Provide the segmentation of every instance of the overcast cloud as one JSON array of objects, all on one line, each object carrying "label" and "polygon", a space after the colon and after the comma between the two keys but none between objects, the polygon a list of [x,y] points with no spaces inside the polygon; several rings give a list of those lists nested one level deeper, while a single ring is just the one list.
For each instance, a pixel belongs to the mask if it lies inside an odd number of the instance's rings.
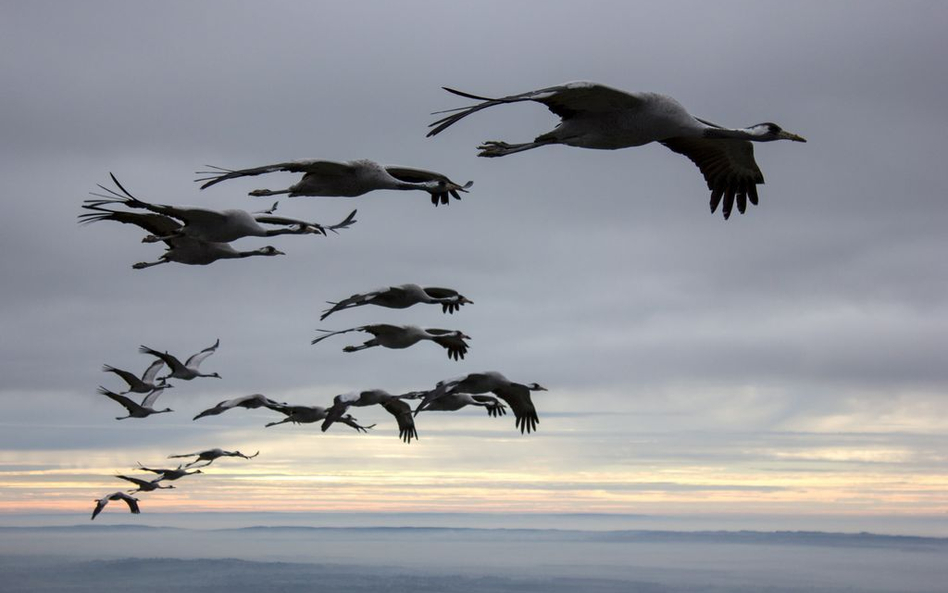
[{"label": "overcast cloud", "polygon": [[[0,385],[5,407],[0,449],[3,508],[85,508],[89,497],[114,486],[108,473],[172,453],[215,446],[263,451],[244,471],[235,500],[287,484],[263,479],[268,472],[309,476],[384,476],[358,491],[339,488],[342,509],[391,493],[398,476],[421,476],[417,492],[451,472],[464,474],[472,505],[498,510],[497,491],[550,511],[728,509],[736,502],[776,511],[944,512],[948,325],[943,137],[948,80],[942,73],[947,10],[942,3],[669,3],[647,9],[625,3],[251,3],[3,2],[0,24],[2,223]],[[287,174],[236,180],[199,192],[194,173],[208,164],[237,169],[299,158],[374,160],[435,170],[475,185],[462,201],[436,208],[419,192],[378,192],[358,198],[281,199],[279,214],[333,223],[358,207],[358,224],[334,237],[273,237],[287,256],[135,270],[130,265],[161,253],[126,224],[76,225],[80,202],[113,172],[134,195],[155,202],[257,210],[273,201],[246,196],[251,189],[285,187],[296,178]],[[551,147],[498,159],[475,158],[481,140],[525,141],[554,127],[557,118],[537,104],[510,105],[480,112],[432,139],[424,138],[433,111],[466,105],[441,85],[492,97],[580,79],[673,95],[696,115],[732,127],[773,120],[810,142],[759,144],[755,154],[766,179],[759,205],[726,221],[708,212],[706,186],[693,164],[658,145],[610,152]],[[371,437],[292,426],[263,429],[268,413],[239,411],[191,423],[190,416],[222,399],[258,392],[294,403],[323,405],[343,391],[381,387],[394,392],[428,387],[444,377],[496,369],[515,380],[541,383],[539,434],[520,438],[510,418],[495,422],[472,412],[419,418],[420,441],[405,446],[384,410],[358,409],[358,418],[379,423]],[[120,408],[94,392],[97,384],[118,388],[102,363],[141,372],[150,360],[135,351],[140,343],[186,356],[219,339],[222,347],[204,365],[225,378],[181,383],[161,397],[179,413],[115,423]],[[309,346],[317,328],[341,329],[379,321],[461,329],[473,337],[466,361],[452,362],[435,346],[342,354],[353,334]],[[379,286],[408,282],[456,288],[475,302],[451,317],[430,306],[394,311],[367,307],[317,320],[325,302]],[[709,487],[717,474],[742,495],[688,499],[696,484]],[[188,484],[195,505],[214,506],[221,478]],[[425,497],[429,509],[456,508],[456,498]],[[656,497],[636,497],[640,481],[655,485]],[[149,500],[187,510],[179,497]],[[245,238],[238,247],[252,249],[267,242]],[[546,498],[522,485],[537,481]]]}]

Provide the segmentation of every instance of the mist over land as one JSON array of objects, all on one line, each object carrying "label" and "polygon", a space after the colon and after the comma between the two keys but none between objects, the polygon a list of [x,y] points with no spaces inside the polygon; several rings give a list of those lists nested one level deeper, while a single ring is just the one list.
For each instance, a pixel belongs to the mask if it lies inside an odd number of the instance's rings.
[{"label": "mist over land", "polygon": [[637,592],[718,591],[775,591],[779,592],[894,591],[929,593],[943,590],[948,574],[944,559],[948,550],[948,538],[806,532],[686,531],[431,528],[427,527],[254,527],[215,529],[134,526],[125,524],[0,528],[0,571],[4,576],[6,592],[97,591],[129,587],[148,592],[178,587],[193,591],[376,590],[397,591],[633,591]]}]

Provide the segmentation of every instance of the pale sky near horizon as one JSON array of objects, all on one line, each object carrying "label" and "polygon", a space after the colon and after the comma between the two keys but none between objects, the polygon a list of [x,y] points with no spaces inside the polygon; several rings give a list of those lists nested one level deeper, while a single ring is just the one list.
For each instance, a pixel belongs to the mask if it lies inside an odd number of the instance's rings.
[{"label": "pale sky near horizon", "polygon": [[[2,1],[0,43],[3,200],[0,373],[0,512],[90,512],[92,498],[124,487],[111,475],[169,462],[166,455],[216,447],[262,453],[254,460],[223,460],[169,492],[142,495],[143,511],[244,510],[849,514],[942,515],[948,510],[948,281],[943,132],[948,82],[942,65],[948,10],[943,3],[673,2],[647,8],[626,2],[170,3]],[[251,189],[286,187],[297,176],[282,174],[232,181],[199,192],[194,173],[208,164],[237,169],[302,158],[367,159],[434,170],[475,185],[462,201],[434,209],[420,192],[377,192],[358,198],[281,199],[278,214],[332,223],[358,207],[358,224],[336,236],[242,239],[242,250],[273,244],[287,256],[135,270],[130,265],[161,253],[128,224],[76,225],[81,202],[114,173],[133,194],[154,202],[258,210],[274,201],[246,196]],[[424,138],[433,112],[469,104],[442,85],[493,97],[581,79],[672,95],[697,116],[734,128],[772,120],[809,141],[759,144],[754,153],[767,181],[745,215],[710,215],[706,186],[694,164],[658,145],[610,152],[552,146],[498,159],[477,159],[475,147],[484,140],[528,141],[558,121],[540,104],[519,104],[483,110],[434,138]],[[378,423],[369,436],[311,425],[262,428],[279,417],[264,410],[238,410],[192,422],[191,417],[221,400],[257,392],[298,405],[328,405],[337,393],[378,387],[398,392],[430,387],[440,379],[485,369],[549,388],[535,398],[541,421],[537,434],[519,435],[510,416],[495,421],[478,410],[418,416],[418,442],[400,443],[393,419],[379,407],[352,410],[364,424]],[[136,352],[140,343],[186,357],[220,338],[222,346],[203,366],[224,378],[179,382],[158,401],[177,411],[143,420],[113,420],[123,410],[95,390],[122,386],[101,364],[142,372],[151,359]],[[365,339],[350,333],[311,347],[316,328],[339,329],[380,322],[462,329],[472,337],[468,359],[454,363],[433,345],[343,354],[341,348]],[[407,283],[454,287],[475,302],[452,316],[424,306],[400,311],[363,307],[318,321],[325,302],[384,285]]]}]

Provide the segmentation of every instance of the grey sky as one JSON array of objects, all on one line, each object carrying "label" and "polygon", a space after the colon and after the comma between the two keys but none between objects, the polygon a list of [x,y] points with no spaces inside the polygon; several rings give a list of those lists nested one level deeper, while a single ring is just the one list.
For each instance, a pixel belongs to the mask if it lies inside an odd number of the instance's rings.
[{"label": "grey sky", "polygon": [[[6,407],[0,460],[81,473],[206,446],[263,450],[253,471],[291,468],[293,438],[313,447],[308,471],[433,471],[446,467],[477,473],[529,466],[566,484],[576,468],[671,483],[657,472],[699,467],[705,477],[721,466],[745,487],[757,476],[800,471],[882,475],[862,511],[895,499],[885,476],[912,483],[933,475],[927,486],[945,494],[946,297],[944,148],[946,80],[942,63],[947,10],[941,3],[671,3],[647,9],[625,3],[404,2],[395,4],[242,3],[2,3],[0,73],[4,82],[0,170],[4,183],[0,384]],[[76,225],[80,202],[113,172],[136,196],[156,202],[259,209],[273,200],[248,198],[250,189],[286,187],[296,177],[280,175],[233,181],[199,192],[193,178],[205,164],[240,168],[299,158],[364,159],[436,170],[475,185],[462,201],[435,209],[417,192],[378,192],[356,199],[281,199],[280,214],[331,222],[358,207],[358,224],[336,237],[274,237],[287,256],[133,271],[130,265],[161,253],[125,224]],[[510,94],[579,79],[673,95],[696,115],[730,127],[772,120],[810,141],[757,145],[756,158],[767,180],[759,205],[727,221],[708,212],[706,186],[694,165],[659,145],[608,152],[551,147],[498,159],[477,159],[475,146],[483,140],[525,141],[554,127],[557,118],[537,104],[503,106],[477,113],[433,139],[424,138],[433,111],[466,105],[441,85],[486,95]],[[191,424],[190,416],[220,400],[256,392],[297,404],[323,404],[342,391],[378,387],[394,391],[424,388],[445,377],[488,369],[551,388],[539,397],[540,433],[521,439],[510,421],[490,422],[477,413],[419,418],[420,442],[405,448],[382,410],[360,410],[358,416],[379,424],[372,438],[283,426],[262,431],[268,415],[240,410]],[[140,422],[111,420],[120,410],[94,389],[117,384],[99,370],[103,363],[140,372],[150,360],[135,351],[139,343],[188,356],[220,337],[221,349],[204,364],[225,378],[181,384],[161,397],[179,413]],[[340,329],[378,321],[462,329],[473,337],[467,360],[456,364],[433,346],[343,354],[341,346],[362,341],[348,334],[310,347],[316,328]],[[452,286],[476,303],[449,317],[433,307],[394,311],[365,307],[317,321],[324,302],[375,287],[406,282]],[[828,495],[816,487],[797,501],[801,509],[829,509]],[[87,491],[75,483],[56,495],[85,500]],[[388,453],[410,456],[395,470],[383,463]],[[934,500],[917,504],[925,511],[945,510]],[[23,484],[29,480],[12,468],[6,479]],[[246,238],[241,249],[268,243]]]}]

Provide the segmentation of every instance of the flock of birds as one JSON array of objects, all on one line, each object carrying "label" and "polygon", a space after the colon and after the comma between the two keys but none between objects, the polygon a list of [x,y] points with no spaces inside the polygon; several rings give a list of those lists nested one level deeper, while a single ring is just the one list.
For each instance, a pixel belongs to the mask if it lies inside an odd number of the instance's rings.
[{"label": "flock of birds", "polygon": [[[674,98],[654,93],[629,93],[592,82],[575,82],[499,98],[488,98],[443,87],[451,93],[480,102],[474,105],[436,113],[449,114],[431,124],[428,136],[434,136],[473,113],[497,105],[529,101],[543,104],[562,120],[554,129],[522,144],[488,141],[479,146],[479,157],[498,157],[553,144],[610,150],[658,142],[695,162],[708,184],[712,214],[721,204],[724,218],[728,219],[735,204],[742,215],[748,203],[758,204],[757,186],[765,181],[753,157],[752,143],[777,140],[806,141],[770,122],[737,129],[725,128],[689,114]],[[329,225],[274,215],[278,202],[266,210],[253,213],[236,209],[222,210],[154,204],[136,198],[112,175],[115,190],[99,185],[102,191],[83,203],[80,223],[110,221],[142,227],[147,233],[143,243],[165,243],[165,250],[155,261],[134,263],[135,270],[172,262],[189,265],[207,265],[218,260],[285,254],[270,245],[244,252],[229,243],[245,237],[271,237],[279,235],[328,235],[355,225],[355,210],[342,221]],[[490,417],[504,416],[509,405],[520,433],[536,432],[539,418],[530,394],[547,389],[536,383],[518,384],[496,371],[469,374],[438,382],[433,389],[396,394],[379,389],[338,394],[328,406],[295,405],[254,394],[223,401],[198,413],[193,420],[221,414],[235,408],[271,410],[283,417],[264,426],[319,423],[323,432],[338,422],[364,434],[376,425],[363,426],[349,412],[349,408],[380,405],[396,419],[400,439],[407,443],[418,437],[414,419],[422,411],[455,411],[470,406],[484,407]],[[302,160],[237,170],[210,167],[211,171],[198,172],[201,190],[230,179],[279,172],[303,173],[300,181],[283,190],[257,189],[250,196],[359,196],[378,189],[426,191],[435,207],[461,197],[473,183],[457,184],[441,173],[400,166],[384,166],[369,160],[346,161]],[[127,414],[116,419],[141,418],[173,411],[154,407],[170,379],[189,380],[220,375],[200,372],[201,363],[218,349],[219,340],[182,362],[170,354],[141,345],[139,352],[156,358],[141,376],[105,364],[102,370],[119,376],[128,386],[121,394],[99,386],[99,392],[125,407]],[[342,330],[320,330],[312,345],[337,335],[361,331],[373,336],[361,344],[342,348],[346,353],[378,346],[400,350],[428,340],[444,348],[451,360],[464,359],[470,337],[461,331],[386,324],[370,324]],[[354,295],[331,304],[321,318],[365,304],[400,310],[418,304],[440,305],[444,313],[454,313],[471,301],[453,289],[405,284]],[[135,493],[174,488],[160,483],[195,474],[219,457],[257,457],[217,448],[168,458],[195,458],[174,468],[137,468],[159,476],[149,479],[117,474],[138,488],[114,492],[96,500],[93,520],[110,501],[124,500],[133,514],[141,511]],[[140,404],[128,394],[144,395]],[[169,374],[157,377],[166,365]]]}]

